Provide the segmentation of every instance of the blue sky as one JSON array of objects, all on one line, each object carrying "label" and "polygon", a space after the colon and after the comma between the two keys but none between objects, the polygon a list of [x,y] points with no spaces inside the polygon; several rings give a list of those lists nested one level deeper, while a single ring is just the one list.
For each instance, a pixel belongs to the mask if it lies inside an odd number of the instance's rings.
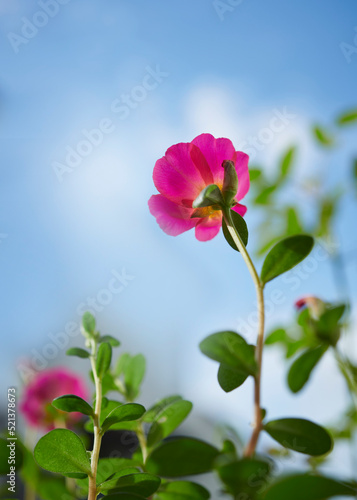
[{"label": "blue sky", "polygon": [[[174,239],[162,233],[147,210],[147,199],[155,192],[151,177],[154,163],[172,143],[187,141],[203,132],[230,137],[237,147],[266,126],[276,110],[286,110],[295,117],[256,157],[271,169],[285,146],[297,137],[302,147],[297,179],[313,169],[331,185],[347,178],[349,161],[355,152],[355,131],[344,134],[342,152],[327,157],[313,150],[306,128],[316,119],[329,124],[337,112],[356,104],[357,49],[357,7],[354,1],[297,2],[246,0],[218,16],[215,2],[201,0],[172,2],[70,0],[57,7],[58,11],[24,44],[12,36],[23,36],[24,25],[41,19],[41,2],[29,0],[0,0],[1,57],[0,100],[1,186],[0,241],[3,359],[2,387],[16,382],[16,360],[40,352],[52,341],[48,335],[63,332],[68,321],[79,322],[78,308],[91,297],[104,296],[115,271],[132,277],[96,314],[102,331],[120,336],[125,348],[147,354],[149,366],[146,388],[152,398],[179,391],[195,401],[197,414],[206,410],[211,417],[236,422],[236,410],[244,428],[250,415],[250,387],[230,396],[223,394],[215,380],[216,367],[199,353],[197,344],[206,334],[225,328],[236,328],[240,318],[254,310],[254,291],[242,261],[225,244],[221,236],[206,244],[197,242],[191,232]],[[284,370],[277,352],[267,355],[265,397],[273,415],[281,415],[282,409],[305,416],[333,418],[337,411],[329,411],[322,395],[311,386],[302,396],[291,398],[281,380]],[[286,296],[286,303],[269,317],[270,327],[293,315],[293,300],[305,293],[323,294],[327,299],[335,299],[329,264],[324,262],[293,291],[281,281],[277,282]],[[52,166],[64,162],[69,148],[76,148],[84,138],[83,131],[97,129],[102,120],[111,120],[110,131],[72,171],[62,174],[61,183]],[[148,74],[160,70],[163,74],[141,100],[121,118],[112,106],[143,84]],[[356,247],[355,232],[350,229],[357,211],[350,196],[342,207],[338,232],[346,252]],[[343,407],[343,385],[327,360],[316,380],[316,388],[327,374],[337,395],[336,408]],[[341,50],[341,42],[355,48],[348,61]],[[248,226],[256,221],[253,209],[247,215]],[[62,362],[61,349],[53,362]],[[251,232],[252,249],[258,237]]]}]

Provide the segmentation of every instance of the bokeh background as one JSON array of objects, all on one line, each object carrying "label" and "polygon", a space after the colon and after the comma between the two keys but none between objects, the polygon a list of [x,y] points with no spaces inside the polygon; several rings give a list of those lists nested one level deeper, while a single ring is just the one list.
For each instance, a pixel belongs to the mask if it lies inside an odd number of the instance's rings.
[{"label": "bokeh background", "polygon": [[[148,211],[147,202],[153,192],[152,167],[170,145],[189,141],[202,132],[230,138],[237,148],[250,153],[253,163],[262,163],[269,177],[284,149],[292,144],[299,144],[299,156],[294,175],[296,183],[312,172],[329,186],[349,181],[351,158],[356,151],[356,130],[346,131],[340,149],[328,155],[316,149],[311,132],[313,121],[329,122],[335,114],[356,103],[357,59],[357,6],[354,0],[333,1],[233,0],[128,1],[60,0],[45,20],[43,3],[31,0],[0,0],[1,53],[0,102],[1,183],[0,187],[1,355],[0,401],[4,402],[8,385],[21,387],[21,369],[28,360],[40,367],[66,363],[65,348],[82,343],[78,328],[82,312],[89,308],[95,313],[100,331],[120,337],[124,350],[145,353],[149,362],[143,397],[144,404],[168,394],[179,393],[195,403],[188,430],[213,440],[214,422],[229,423],[247,437],[252,413],[252,385],[248,383],[228,396],[218,387],[215,364],[199,353],[198,342],[206,335],[226,328],[235,329],[254,342],[254,327],[248,319],[255,310],[255,293],[242,260],[229,248],[221,235],[209,243],[199,243],[191,232],[175,238],[164,235]],[[343,381],[328,355],[310,383],[300,395],[290,396],[285,383],[286,368],[280,350],[266,351],[263,378],[263,402],[271,418],[292,415],[311,418],[326,424],[336,421],[348,398]],[[303,273],[295,287],[280,278],[273,285],[283,293],[283,303],[274,307],[268,318],[268,329],[294,318],[293,302],[304,294],[314,294],[331,301],[339,299],[328,259],[319,259],[317,269]],[[356,300],[356,204],[352,197],[344,197],[335,227],[341,252],[350,255],[346,266],[351,304]],[[251,207],[249,194],[246,199],[251,251],[258,243],[259,214]],[[326,467],[345,475],[353,469],[343,445]],[[284,126],[265,143],[253,142],[274,116],[284,116]],[[305,217],[309,218],[309,193],[297,201]],[[90,132],[97,143],[88,149],[82,142]],[[353,356],[354,343],[349,336],[344,345]],[[85,362],[72,363],[73,369],[86,372]],[[107,128],[105,133],[92,132],[100,126]],[[73,149],[83,153],[73,158]],[[268,436],[261,444],[269,446]]]}]

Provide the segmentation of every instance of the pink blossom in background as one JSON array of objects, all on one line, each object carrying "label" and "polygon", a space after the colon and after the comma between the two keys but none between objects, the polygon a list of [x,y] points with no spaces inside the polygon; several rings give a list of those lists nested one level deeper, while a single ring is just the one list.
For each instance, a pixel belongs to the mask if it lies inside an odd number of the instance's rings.
[{"label": "pink blossom in background", "polygon": [[320,299],[314,296],[306,296],[301,298],[295,302],[295,307],[299,310],[303,309],[304,307],[308,308],[313,317],[318,318],[324,311],[326,307],[326,303],[324,302]]},{"label": "pink blossom in background", "polygon": [[242,216],[246,213],[246,207],[238,203],[247,193],[249,189],[248,157],[245,153],[236,151],[231,141],[225,138],[216,139],[210,134],[201,134],[189,143],[179,143],[169,148],[164,156],[156,162],[153,174],[154,183],[160,194],[154,195],[149,199],[149,207],[151,214],[155,216],[158,223],[165,233],[176,236],[195,227],[195,237],[201,241],[209,241],[217,235],[222,225],[222,213],[209,207],[201,208],[196,211],[197,217],[190,218],[194,211],[192,207],[193,202],[204,188],[211,184],[215,184],[221,189],[223,184],[224,172],[222,164],[225,160],[233,161],[237,172],[239,184],[235,200],[237,204],[232,208]]},{"label": "pink blossom in background", "polygon": [[88,397],[88,391],[82,379],[76,374],[63,367],[59,367],[50,369],[37,373],[25,387],[20,405],[20,410],[28,424],[34,427],[50,430],[56,426],[55,422],[65,419],[66,423],[70,425],[81,418],[81,413],[68,413],[62,412],[50,406],[53,399],[66,394],[73,394],[85,399]]}]

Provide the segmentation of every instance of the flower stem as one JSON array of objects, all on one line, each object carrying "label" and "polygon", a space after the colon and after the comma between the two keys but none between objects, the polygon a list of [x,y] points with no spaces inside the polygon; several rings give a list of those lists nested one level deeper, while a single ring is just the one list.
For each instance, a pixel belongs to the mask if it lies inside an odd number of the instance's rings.
[{"label": "flower stem", "polygon": [[93,417],[94,425],[94,441],[91,459],[91,475],[89,478],[89,491],[88,500],[97,500],[97,489],[96,482],[98,463],[102,437],[100,425],[100,416],[102,401],[102,382],[97,373],[96,366],[97,342],[93,339],[92,346],[91,363],[95,386],[96,394],[96,400],[94,418]]},{"label": "flower stem", "polygon": [[142,423],[141,423],[138,428],[137,431],[137,435],[139,443],[142,452],[143,462],[144,467],[147,458],[148,452],[147,447],[147,443],[143,427]]},{"label": "flower stem", "polygon": [[245,262],[253,280],[256,289],[258,312],[259,321],[257,343],[255,351],[255,355],[258,368],[254,380],[254,421],[252,435],[244,453],[245,457],[253,457],[262,427],[261,392],[262,357],[264,342],[264,325],[265,321],[264,300],[264,296],[263,292],[264,286],[260,279],[255,267],[247,250],[239,234],[234,225],[231,214],[231,209],[223,210],[223,216],[229,232],[233,240],[240,252]]}]

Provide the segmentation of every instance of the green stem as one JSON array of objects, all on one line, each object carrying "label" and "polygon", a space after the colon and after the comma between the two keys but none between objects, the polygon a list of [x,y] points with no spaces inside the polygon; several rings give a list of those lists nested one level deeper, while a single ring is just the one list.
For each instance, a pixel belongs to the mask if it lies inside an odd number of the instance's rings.
[{"label": "green stem", "polygon": [[264,325],[265,321],[264,300],[264,296],[263,292],[264,286],[260,279],[255,267],[247,250],[239,234],[234,225],[231,214],[231,209],[223,210],[223,216],[229,232],[233,240],[240,252],[245,262],[253,280],[256,289],[259,323],[258,330],[257,343],[255,351],[255,355],[258,368],[257,372],[254,378],[254,421],[252,434],[249,442],[245,450],[245,456],[249,457],[253,456],[256,448],[262,426],[261,395],[261,383],[262,361],[262,357],[264,341]]},{"label": "green stem", "polygon": [[92,342],[92,353],[90,357],[96,392],[96,398],[95,411],[93,420],[94,424],[94,441],[91,459],[91,475],[89,478],[89,491],[88,500],[96,500],[98,495],[96,483],[97,471],[102,437],[100,425],[100,416],[102,401],[102,382],[97,373],[96,366],[97,343],[94,339]]},{"label": "green stem", "polygon": [[147,447],[147,443],[143,427],[142,423],[141,422],[137,430],[137,435],[140,447],[142,452],[143,460],[143,465],[145,465],[148,453]]}]

